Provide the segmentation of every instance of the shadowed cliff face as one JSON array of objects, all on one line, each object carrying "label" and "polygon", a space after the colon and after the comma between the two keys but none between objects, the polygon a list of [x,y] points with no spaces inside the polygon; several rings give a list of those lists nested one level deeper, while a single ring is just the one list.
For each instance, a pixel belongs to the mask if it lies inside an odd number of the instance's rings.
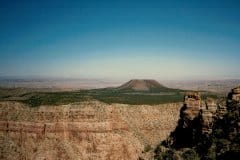
[{"label": "shadowed cliff face", "polygon": [[80,103],[58,106],[43,106],[36,108],[29,108],[20,103],[12,102],[0,102],[0,159],[7,159],[11,160],[18,159],[74,159],[105,159],[120,160],[137,159],[142,155],[147,146],[154,148],[158,142],[166,138],[175,127],[179,116],[179,111],[181,104],[170,104],[151,106],[144,105],[136,106],[116,104],[109,105],[95,101],[90,102]]},{"label": "shadowed cliff face", "polygon": [[198,141],[201,130],[202,129],[200,124],[201,122],[201,114],[200,116],[202,106],[201,105],[201,98],[198,92],[190,92],[185,95],[184,100],[184,104],[181,109],[180,112],[180,118],[178,122],[178,124],[176,128],[172,133],[168,140],[169,145],[170,145],[176,148],[191,147]]},{"label": "shadowed cliff face", "polygon": [[214,129],[216,133],[214,136],[218,139],[216,143],[217,145],[216,150],[218,151],[218,155],[219,159],[228,160],[228,159],[235,160],[239,160],[240,158],[240,86],[235,88],[229,93],[227,100],[227,112],[223,117],[222,119],[218,119],[215,124]]},{"label": "shadowed cliff face", "polygon": [[209,98],[202,102],[198,93],[188,93],[185,97],[183,106],[180,110],[180,118],[177,125],[176,129],[172,132],[170,136],[157,147],[155,151],[156,155],[155,156],[156,159],[164,159],[168,158],[181,159],[200,159],[238,160],[240,157],[240,86],[231,90],[224,104],[223,100],[219,100],[217,104],[215,100]]}]

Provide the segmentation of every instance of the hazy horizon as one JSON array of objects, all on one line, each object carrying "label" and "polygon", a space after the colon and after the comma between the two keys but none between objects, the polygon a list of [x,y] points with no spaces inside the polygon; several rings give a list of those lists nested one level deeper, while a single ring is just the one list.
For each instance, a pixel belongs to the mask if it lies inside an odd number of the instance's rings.
[{"label": "hazy horizon", "polygon": [[240,79],[239,64],[240,54],[240,3],[234,0],[186,1],[164,1],[148,0],[116,1],[104,0],[100,1],[94,0],[68,1],[64,0],[52,1],[36,1],[25,0],[21,1],[0,1],[0,18],[1,22],[0,31],[0,77],[57,78],[111,79],[127,80],[132,79],[183,80],[196,80],[236,79]]}]

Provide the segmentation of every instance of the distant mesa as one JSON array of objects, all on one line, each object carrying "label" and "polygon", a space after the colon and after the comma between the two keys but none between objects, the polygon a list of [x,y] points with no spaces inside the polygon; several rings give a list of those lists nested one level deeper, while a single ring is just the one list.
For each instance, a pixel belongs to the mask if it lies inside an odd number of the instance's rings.
[{"label": "distant mesa", "polygon": [[118,87],[117,88],[117,89],[122,90],[127,90],[142,91],[159,90],[163,90],[168,89],[168,88],[160,84],[158,81],[150,79],[134,79],[132,80],[131,80]]}]

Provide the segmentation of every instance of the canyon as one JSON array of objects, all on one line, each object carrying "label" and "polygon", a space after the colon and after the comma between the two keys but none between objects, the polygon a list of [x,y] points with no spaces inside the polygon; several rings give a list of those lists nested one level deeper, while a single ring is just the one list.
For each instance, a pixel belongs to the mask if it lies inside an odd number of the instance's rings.
[{"label": "canyon", "polygon": [[155,150],[155,159],[158,160],[173,159],[180,160],[191,159],[198,160],[202,159],[213,160],[239,160],[240,156],[240,110],[240,86],[239,86],[232,89],[229,93],[227,97],[222,99],[216,99],[208,98],[203,100],[198,92],[192,92],[186,93],[184,99],[184,103],[180,111],[180,118],[177,125],[175,130],[172,132],[168,138],[160,143]]},{"label": "canyon", "polygon": [[145,159],[151,159],[153,153],[147,151],[156,147],[157,144],[166,138],[175,127],[179,118],[179,110],[183,103],[162,104],[156,105],[143,105],[107,104],[97,101],[89,101],[87,102],[81,102],[55,106],[43,106],[32,108],[24,104],[17,102],[0,102],[0,159],[8,160],[21,159],[28,160],[33,159],[38,160],[49,159],[47,160],[64,159],[82,159],[87,160],[100,159],[118,160],[137,159],[142,156]]},{"label": "canyon", "polygon": [[[226,159],[233,159],[240,156],[239,138],[239,117],[240,87],[233,88],[227,96],[222,97],[219,95],[213,96],[202,91],[201,92],[168,88],[153,80],[132,80],[116,88],[107,88],[92,90],[65,92],[31,92],[27,90],[11,89],[3,89],[0,104],[0,159],[7,160],[63,160],[67,159],[72,160],[139,160],[164,159],[174,157],[181,160],[187,157],[195,158]],[[119,101],[124,103],[116,103],[114,99]],[[138,103],[141,101],[146,102],[146,104]],[[170,103],[165,103],[166,98]],[[154,100],[157,104],[151,104]]]}]

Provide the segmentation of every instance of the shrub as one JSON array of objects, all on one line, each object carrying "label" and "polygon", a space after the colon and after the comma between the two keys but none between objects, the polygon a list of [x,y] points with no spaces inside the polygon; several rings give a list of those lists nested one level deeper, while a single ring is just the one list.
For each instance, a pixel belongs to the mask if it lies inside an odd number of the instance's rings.
[{"label": "shrub", "polygon": [[198,155],[195,151],[196,150],[191,149],[187,149],[187,150],[183,152],[182,157],[184,160],[199,160],[200,159]]}]

